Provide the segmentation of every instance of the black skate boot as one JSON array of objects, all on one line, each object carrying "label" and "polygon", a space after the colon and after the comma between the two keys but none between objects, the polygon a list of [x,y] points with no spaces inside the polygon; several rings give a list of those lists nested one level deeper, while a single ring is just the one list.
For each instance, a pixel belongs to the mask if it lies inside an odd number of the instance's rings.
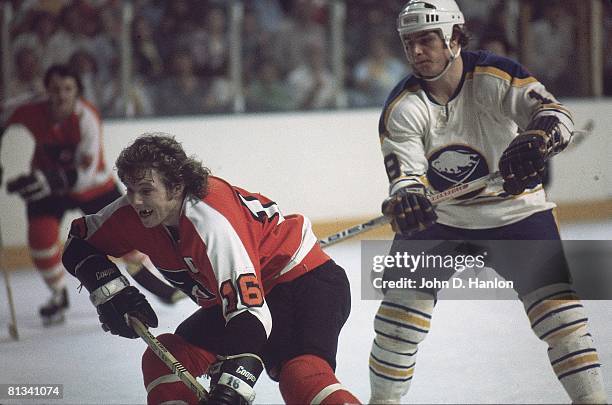
[{"label": "black skate boot", "polygon": [[69,306],[69,302],[68,298],[67,289],[63,287],[62,291],[54,292],[49,301],[44,306],[40,307],[39,312],[42,318],[43,326],[49,326],[62,323],[65,321],[64,313]]}]

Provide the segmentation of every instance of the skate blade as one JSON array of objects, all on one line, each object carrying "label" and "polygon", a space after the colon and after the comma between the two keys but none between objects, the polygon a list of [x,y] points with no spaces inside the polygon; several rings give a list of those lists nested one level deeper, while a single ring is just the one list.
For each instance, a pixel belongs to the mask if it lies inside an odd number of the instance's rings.
[{"label": "skate blade", "polygon": [[19,340],[19,335],[17,329],[15,325],[11,323],[8,327],[10,335],[13,340]]},{"label": "skate blade", "polygon": [[42,323],[44,327],[47,327],[62,324],[65,322],[65,318],[64,313],[59,313],[51,316],[47,316],[42,318]]}]

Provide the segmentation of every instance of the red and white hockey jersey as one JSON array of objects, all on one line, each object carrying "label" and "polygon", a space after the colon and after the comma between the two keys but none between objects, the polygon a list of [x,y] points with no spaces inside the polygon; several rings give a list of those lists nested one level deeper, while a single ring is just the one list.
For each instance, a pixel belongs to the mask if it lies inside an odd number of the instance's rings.
[{"label": "red and white hockey jersey", "polygon": [[184,199],[179,224],[179,241],[175,240],[167,228],[162,225],[152,228],[145,228],[135,211],[129,204],[125,195],[96,214],[76,219],[72,229],[79,229],[82,238],[100,251],[112,256],[119,257],[135,249],[147,254],[153,263],[170,282],[188,294],[203,308],[221,304],[226,321],[247,310],[260,320],[269,336],[271,329],[271,316],[264,297],[276,284],[293,280],[330,259],[321,249],[311,228],[310,220],[301,215],[283,216],[274,202],[259,194],[255,194],[233,186],[221,179],[210,176],[209,181],[209,192],[202,200]]},{"label": "red and white hockey jersey", "polygon": [[41,101],[23,105],[15,110],[6,124],[23,124],[35,139],[35,149],[31,164],[32,169],[47,171],[66,169],[77,169],[77,179],[71,191],[71,196],[80,201],[87,201],[113,189],[115,183],[110,170],[106,167],[103,156],[102,143],[102,123],[98,112],[95,107],[83,99],[77,99],[75,107],[75,111],[67,118],[60,122],[53,122],[48,101]]}]

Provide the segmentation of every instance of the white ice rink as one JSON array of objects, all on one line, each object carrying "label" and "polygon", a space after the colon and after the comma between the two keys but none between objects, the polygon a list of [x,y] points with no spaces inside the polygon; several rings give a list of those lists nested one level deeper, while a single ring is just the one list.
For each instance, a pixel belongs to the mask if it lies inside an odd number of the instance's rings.
[{"label": "white ice rink", "polygon": [[[435,309],[430,334],[420,347],[415,376],[410,393],[404,399],[406,403],[570,403],[569,399],[554,376],[546,355],[546,346],[536,338],[529,326],[521,305],[518,301],[453,301],[441,300]],[[0,397],[0,404],[44,403],[59,404],[139,404],[145,402],[146,396],[141,377],[140,359],[146,344],[140,340],[130,340],[103,333],[85,290],[78,294],[76,280],[69,276],[71,306],[65,325],[47,328],[41,326],[37,308],[48,298],[48,291],[37,274],[32,270],[11,273],[11,281],[16,303],[20,341],[10,341],[7,329],[8,312],[4,285],[0,285],[0,384],[63,384],[65,397],[61,400],[7,400]],[[373,334],[372,321],[378,305],[378,301],[365,301],[360,298],[360,258],[358,242],[347,242],[329,248],[328,253],[346,269],[352,284],[353,298],[351,315],[340,337],[337,374],[340,380],[364,402],[369,398],[368,357]],[[607,383],[608,397],[612,399],[612,324],[612,301],[586,301],[584,305],[589,314],[591,331],[596,341]],[[173,332],[179,322],[196,309],[195,305],[184,300],[174,307],[164,306],[152,297],[151,302],[158,314],[160,325],[153,333]],[[566,227],[562,233],[566,239],[612,239],[612,223]],[[277,385],[264,377],[256,385],[257,396],[256,403],[275,404],[282,402]]]}]

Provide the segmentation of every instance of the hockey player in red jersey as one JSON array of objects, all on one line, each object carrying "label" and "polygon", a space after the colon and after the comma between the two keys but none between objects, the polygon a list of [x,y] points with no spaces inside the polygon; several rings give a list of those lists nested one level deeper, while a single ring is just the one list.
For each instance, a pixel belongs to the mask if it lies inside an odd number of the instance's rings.
[{"label": "hockey player in red jersey", "polygon": [[[106,255],[119,256],[135,249],[147,254],[166,279],[189,295],[201,308],[181,323],[173,334],[162,334],[158,338],[193,375],[209,374],[211,378],[210,404],[245,404],[253,402],[255,395],[254,385],[265,367],[271,378],[279,382],[281,394],[287,403],[358,403],[357,399],[339,383],[334,373],[338,336],[350,312],[350,291],[346,273],[321,250],[308,219],[300,215],[283,215],[275,203],[262,195],[251,193],[212,176],[199,162],[187,155],[175,138],[162,134],[146,134],[122,151],[116,163],[120,179],[127,186],[127,194],[95,214],[74,220],[62,260],[70,273],[76,276],[90,293],[90,299],[97,308],[103,329],[128,338],[136,338],[136,334],[125,322],[125,313],[135,316],[152,328],[158,325],[157,317],[143,295],[124,278]],[[197,403],[197,397],[148,348],[141,359],[148,403],[178,402]]]},{"label": "hockey player in red jersey", "polygon": [[[95,212],[121,196],[119,189],[104,161],[102,149],[102,123],[96,108],[81,97],[82,87],[80,76],[67,65],[54,65],[47,70],[44,81],[48,97],[19,107],[9,117],[6,126],[21,124],[30,132],[35,142],[35,149],[31,164],[31,172],[7,181],[7,192],[19,194],[27,206],[28,230],[28,241],[32,258],[36,267],[52,292],[50,300],[39,309],[44,325],[62,322],[69,304],[61,258],[61,247],[59,243],[59,225],[66,210],[77,208],[88,214]],[[124,257],[131,274],[168,304],[183,294],[158,279],[141,266],[145,256],[136,252],[131,252]]]}]

